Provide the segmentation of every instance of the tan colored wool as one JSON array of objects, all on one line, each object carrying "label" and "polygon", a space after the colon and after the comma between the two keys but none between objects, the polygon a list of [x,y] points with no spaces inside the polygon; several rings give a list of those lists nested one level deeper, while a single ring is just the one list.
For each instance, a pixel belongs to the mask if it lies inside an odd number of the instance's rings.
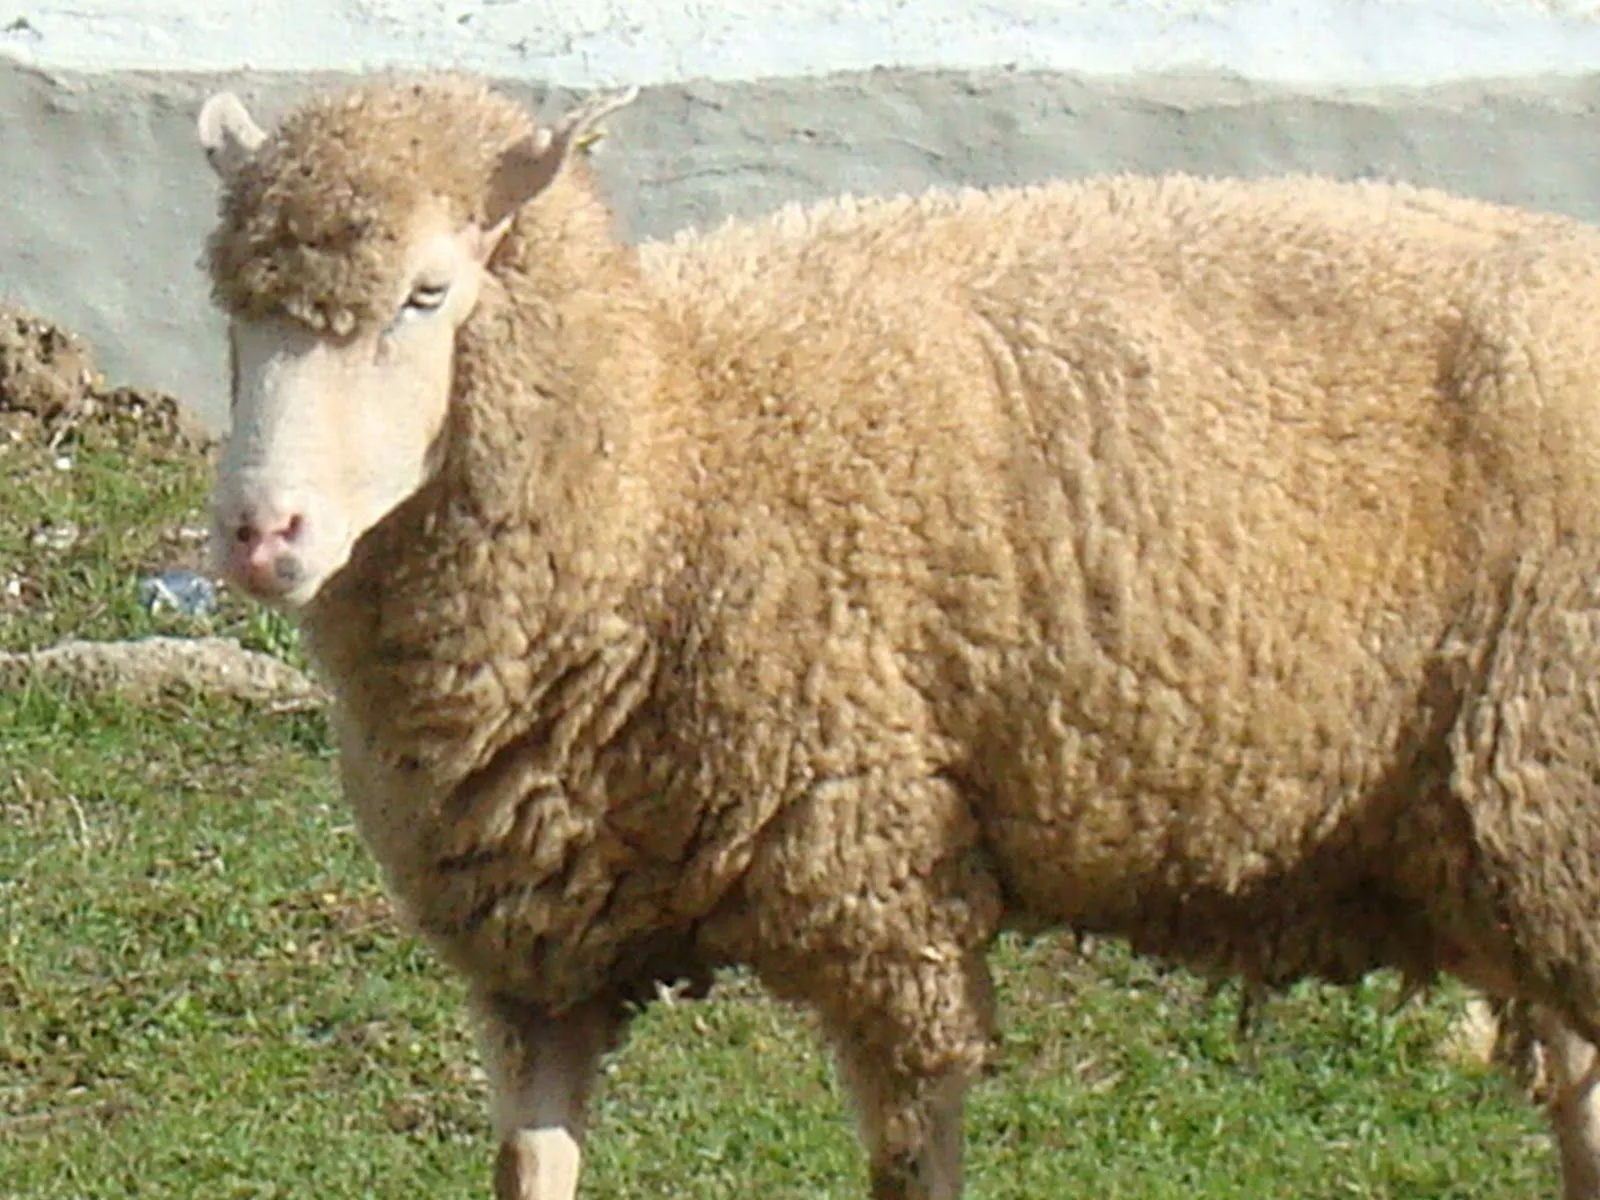
[{"label": "tan colored wool", "polygon": [[[1548,1006],[1593,1041],[1600,1022],[1600,236],[1577,224],[1391,185],[1114,178],[1020,189],[827,204],[632,250],[616,241],[589,172],[577,163],[522,211],[491,266],[496,283],[459,336],[444,468],[364,538],[306,615],[316,655],[341,702],[346,787],[363,831],[413,922],[478,991],[559,1012],[729,963],[748,963],[775,992],[816,1009],[847,1061],[890,1063],[874,1194],[924,1196],[893,1164],[917,1149],[917,1081],[978,1070],[993,1032],[982,951],[1005,925],[1105,931],[1184,962],[1276,985],[1310,973],[1344,981],[1386,964],[1425,979],[1441,969]],[[532,126],[509,101],[454,85],[368,89],[314,102],[280,128],[227,197],[210,259],[220,301],[238,315],[283,314],[338,333],[374,320],[395,289],[396,251],[423,196],[442,196],[463,222],[482,220],[493,152]]]}]

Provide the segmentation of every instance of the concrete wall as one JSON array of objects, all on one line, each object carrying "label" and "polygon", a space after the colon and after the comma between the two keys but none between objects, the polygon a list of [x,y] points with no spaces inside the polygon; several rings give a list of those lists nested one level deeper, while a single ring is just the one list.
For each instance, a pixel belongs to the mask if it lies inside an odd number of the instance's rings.
[{"label": "concrete wall", "polygon": [[638,105],[616,121],[600,160],[628,237],[652,236],[839,190],[886,192],[943,183],[998,183],[1115,170],[1264,174],[1292,170],[1405,179],[1600,220],[1600,36],[1599,3],[1468,0],[1016,0],[978,5],[956,0],[788,0],[782,4],[487,0],[333,0],[274,19],[275,6],[195,0],[0,1],[0,294],[85,333],[114,379],[171,390],[215,421],[223,400],[221,333],[195,262],[214,204],[214,185],[193,144],[193,114],[211,89],[234,86],[266,117],[335,73],[398,66],[481,69],[537,103],[561,104],[573,90],[631,80],[648,85]]}]

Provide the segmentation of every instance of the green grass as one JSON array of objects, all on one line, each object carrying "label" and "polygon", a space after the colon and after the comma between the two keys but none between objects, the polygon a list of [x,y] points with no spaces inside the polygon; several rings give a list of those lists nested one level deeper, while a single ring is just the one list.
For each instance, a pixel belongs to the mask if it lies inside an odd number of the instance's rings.
[{"label": "green grass", "polygon": [[[336,793],[326,730],[317,714],[273,714],[179,697],[138,707],[38,688],[0,696],[0,1198],[155,1197],[487,1197],[490,1153],[484,1092],[456,983],[392,926],[373,868]],[[1239,999],[1106,946],[1081,959],[1062,940],[999,947],[1007,1043],[1000,1072],[975,1091],[969,1118],[971,1195],[986,1199],[1091,1196],[1104,1200],[1349,1197],[1483,1200],[1556,1194],[1555,1164],[1541,1121],[1495,1073],[1451,1064],[1441,1047],[1461,994],[1451,989],[1390,1016],[1396,981],[1381,977],[1349,992],[1306,986],[1270,1003],[1262,1030],[1243,1042],[1233,1032]],[[729,976],[715,1001],[655,1006],[606,1069],[583,1194],[588,1197],[864,1197],[865,1171],[840,1094],[805,1020],[764,1000],[743,977]],[[70,470],[33,447],[0,449],[0,587],[16,579],[18,596],[0,592],[0,649],[47,645],[61,637],[221,631],[293,656],[292,632],[232,599],[205,621],[146,614],[136,602],[136,576],[191,553],[177,529],[198,523],[204,471],[194,460],[100,430],[69,444]],[[39,531],[70,526],[81,536],[59,549]]]}]

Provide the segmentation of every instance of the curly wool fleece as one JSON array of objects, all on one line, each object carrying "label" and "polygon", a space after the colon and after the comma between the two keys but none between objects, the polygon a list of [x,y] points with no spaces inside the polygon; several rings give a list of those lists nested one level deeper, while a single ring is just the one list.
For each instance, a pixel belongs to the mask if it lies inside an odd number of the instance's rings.
[{"label": "curly wool fleece", "polygon": [[[992,1032],[983,950],[1004,923],[1107,931],[1181,960],[1275,985],[1311,972],[1342,980],[1386,964],[1425,978],[1440,970],[1547,1005],[1592,1039],[1600,1027],[1600,720],[1589,688],[1600,675],[1600,238],[1580,225],[1398,186],[1124,179],[817,206],[633,251],[614,242],[592,180],[573,169],[522,211],[492,266],[498,290],[458,334],[450,433],[441,473],[373,530],[307,613],[314,650],[340,697],[345,783],[363,830],[411,917],[477,992],[557,1015],[728,962],[750,963],[772,989],[819,1010],[870,1116],[876,1195],[930,1195],[911,1164],[936,1135],[926,1081],[974,1073]],[[219,297],[234,314],[284,313],[329,329],[371,320],[423,196],[477,220],[493,153],[526,126],[506,103],[454,85],[321,99],[285,124],[229,191],[211,259]]]}]

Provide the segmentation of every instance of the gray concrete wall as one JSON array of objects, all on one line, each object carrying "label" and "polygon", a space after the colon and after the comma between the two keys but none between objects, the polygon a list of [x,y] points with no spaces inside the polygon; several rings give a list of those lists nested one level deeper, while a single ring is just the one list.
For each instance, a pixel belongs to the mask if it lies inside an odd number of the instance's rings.
[{"label": "gray concrete wall", "polygon": [[[612,125],[600,162],[627,236],[648,237],[842,190],[885,192],[943,184],[989,184],[1112,170],[1264,174],[1288,171],[1402,179],[1600,220],[1600,73],[1550,79],[1460,80],[1425,88],[1312,86],[1264,82],[1211,72],[1108,78],[1061,70],[889,68],[782,78],[658,83]],[[197,260],[214,205],[214,183],[193,142],[193,117],[204,95],[223,85],[240,90],[260,116],[269,116],[329,76],[300,72],[60,71],[0,58],[0,294],[85,334],[113,379],[172,391],[215,422],[223,400],[221,326],[209,308]],[[506,85],[535,103],[564,100],[520,76]]]}]

